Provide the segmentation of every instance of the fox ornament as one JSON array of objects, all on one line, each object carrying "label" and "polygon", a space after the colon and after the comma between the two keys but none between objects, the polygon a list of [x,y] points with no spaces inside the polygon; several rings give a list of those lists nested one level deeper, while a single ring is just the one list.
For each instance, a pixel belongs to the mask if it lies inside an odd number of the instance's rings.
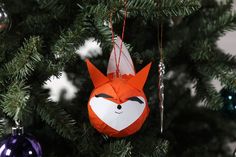
[{"label": "fox ornament", "polygon": [[[151,63],[149,64],[136,74],[134,68],[132,60],[128,51],[125,45],[121,46],[122,42],[119,36],[115,42],[114,47],[111,53],[110,59],[108,64],[107,77],[102,73],[88,60],[86,60],[87,65],[90,76],[92,81],[94,85],[94,89],[91,94],[88,104],[88,111],[90,122],[94,128],[98,130],[99,132],[107,135],[111,137],[123,137],[128,136],[135,133],[141,128],[149,113],[149,109],[146,97],[143,91],[143,87],[146,81],[151,65]],[[122,49],[121,54],[118,50]],[[119,58],[115,57],[119,56]],[[117,67],[117,63],[119,63]]]}]

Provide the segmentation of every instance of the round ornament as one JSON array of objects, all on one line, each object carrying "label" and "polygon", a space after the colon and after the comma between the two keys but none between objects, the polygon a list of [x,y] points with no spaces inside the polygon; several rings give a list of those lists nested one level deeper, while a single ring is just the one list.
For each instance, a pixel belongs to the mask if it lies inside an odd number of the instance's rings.
[{"label": "round ornament", "polygon": [[236,147],[233,153],[233,157],[236,157]]},{"label": "round ornament", "polygon": [[[91,123],[99,132],[112,137],[124,137],[133,134],[139,130],[142,126],[146,119],[149,113],[149,109],[146,97],[143,91],[143,87],[146,81],[150,68],[151,64],[149,64],[137,73],[135,73],[133,63],[126,47],[123,44],[122,53],[118,60],[115,56],[118,56],[119,54],[118,50],[122,49],[117,45],[121,45],[122,40],[118,37],[114,48],[111,54],[108,66],[107,72],[107,76],[103,75],[91,62],[87,60],[87,65],[90,76],[95,88],[92,92],[88,104],[88,108],[89,118]],[[115,64],[119,62],[121,63],[118,68]],[[115,48],[118,51],[114,51]],[[117,74],[117,69],[119,71]]]},{"label": "round ornament", "polygon": [[231,90],[224,88],[221,90],[221,95],[223,98],[224,103],[223,110],[229,112],[236,112],[236,91]]},{"label": "round ornament", "polygon": [[0,33],[4,32],[5,31],[9,28],[10,22],[10,20],[8,15],[3,4],[0,4]]},{"label": "round ornament", "polygon": [[42,153],[40,144],[38,142],[33,136],[26,134],[23,133],[23,128],[21,127],[17,127],[12,129],[12,135],[6,139],[1,142],[0,151],[0,157],[42,157]]}]

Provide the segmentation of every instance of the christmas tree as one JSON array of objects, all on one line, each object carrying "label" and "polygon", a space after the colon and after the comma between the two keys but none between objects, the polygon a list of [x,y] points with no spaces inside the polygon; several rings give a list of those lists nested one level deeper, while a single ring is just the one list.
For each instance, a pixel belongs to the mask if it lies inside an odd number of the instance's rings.
[{"label": "christmas tree", "polygon": [[[236,137],[234,131],[236,127],[234,114],[222,111],[224,100],[221,93],[217,92],[212,83],[213,78],[219,80],[227,90],[236,90],[236,57],[231,55],[218,48],[216,43],[227,31],[236,30],[236,14],[232,12],[232,0],[221,1],[211,0],[129,0],[125,1],[119,0],[34,0],[1,0],[0,5],[2,9],[0,16],[0,102],[1,109],[0,134],[3,139],[9,133],[16,120],[21,123],[27,133],[33,134],[41,144],[44,157],[75,157],[79,156],[94,157],[124,157],[128,156],[137,157],[186,157],[193,156],[200,157],[233,156],[228,143],[235,141]],[[101,134],[91,126],[88,115],[87,105],[93,86],[83,58],[90,57],[90,61],[105,73],[112,48],[112,34],[110,28],[110,15],[113,14],[112,20],[115,36],[121,36],[123,20],[125,15],[125,6],[127,6],[127,17],[124,42],[128,48],[137,71],[141,70],[147,63],[152,62],[152,66],[144,90],[147,97],[150,113],[142,128],[136,133],[130,136],[122,138],[114,138]],[[60,100],[50,100],[50,92],[45,85],[52,76],[65,77],[65,74],[75,87],[73,99],[67,100],[65,90],[60,91]],[[158,95],[158,66],[160,59],[160,47],[163,47],[164,62],[166,67],[165,84],[165,93],[164,132],[160,134],[160,115]],[[80,49],[88,40],[94,40],[99,43],[103,53],[93,58],[95,51],[84,55]],[[157,40],[161,37],[162,43]],[[60,86],[60,82],[54,85]]]}]

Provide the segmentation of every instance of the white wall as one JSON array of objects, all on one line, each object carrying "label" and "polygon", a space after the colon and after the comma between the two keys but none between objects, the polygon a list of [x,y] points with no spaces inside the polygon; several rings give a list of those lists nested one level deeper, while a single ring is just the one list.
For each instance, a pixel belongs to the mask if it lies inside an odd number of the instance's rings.
[{"label": "white wall", "polygon": [[[234,32],[227,32],[225,36],[221,37],[218,42],[218,46],[222,49],[223,49],[225,53],[229,53],[235,55],[236,55],[236,31],[232,31]],[[213,80],[213,84],[214,84],[218,92],[219,91],[223,88],[222,87],[219,81],[217,80]],[[236,12],[236,0],[234,0],[234,12]]]},{"label": "white wall", "polygon": [[[219,40],[218,44],[220,48],[224,49],[226,53],[230,53],[236,55],[236,31],[232,32],[225,33],[227,34]],[[236,13],[236,0],[234,0],[234,9]]]}]

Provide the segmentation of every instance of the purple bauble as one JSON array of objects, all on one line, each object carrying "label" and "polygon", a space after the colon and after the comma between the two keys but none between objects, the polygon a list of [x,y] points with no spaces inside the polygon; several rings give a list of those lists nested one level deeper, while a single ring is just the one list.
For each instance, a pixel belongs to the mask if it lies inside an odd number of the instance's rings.
[{"label": "purple bauble", "polygon": [[40,144],[37,142],[33,136],[27,134],[13,133],[12,136],[8,137],[8,138],[1,142],[0,151],[0,157],[42,157],[42,152]]}]

